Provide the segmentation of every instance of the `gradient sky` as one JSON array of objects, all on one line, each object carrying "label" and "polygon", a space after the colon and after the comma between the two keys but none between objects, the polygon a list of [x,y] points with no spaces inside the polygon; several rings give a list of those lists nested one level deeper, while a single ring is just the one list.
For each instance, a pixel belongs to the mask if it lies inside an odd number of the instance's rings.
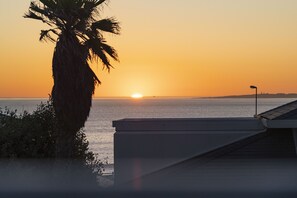
[{"label": "gradient sky", "polygon": [[[109,4],[103,11],[102,16],[115,16],[122,23],[122,36],[114,36],[106,35],[107,41],[119,51],[121,63],[114,62],[115,69],[109,74],[103,70],[100,64],[92,66],[104,84],[96,88],[96,97],[121,96],[128,96],[135,92],[139,92],[146,96],[210,96],[248,94],[254,92],[248,88],[252,84],[258,85],[260,92],[279,93],[297,92],[297,0],[149,0],[111,0]],[[21,18],[29,6],[30,0],[0,0],[0,22],[1,26],[0,37],[0,97],[47,97],[51,90],[53,83],[51,71],[51,61],[54,47],[53,43],[43,43],[38,41],[40,30],[47,27],[37,21]]]}]

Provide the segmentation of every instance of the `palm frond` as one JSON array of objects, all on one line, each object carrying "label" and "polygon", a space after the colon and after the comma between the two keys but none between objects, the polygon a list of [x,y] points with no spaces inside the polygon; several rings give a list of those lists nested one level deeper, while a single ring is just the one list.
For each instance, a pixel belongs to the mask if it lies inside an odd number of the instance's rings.
[{"label": "palm frond", "polygon": [[28,18],[40,20],[45,23],[49,25],[49,26],[53,26],[54,25],[52,21],[50,19],[45,10],[38,5],[37,6],[36,2],[31,2],[30,5],[28,13],[24,15],[24,18]]},{"label": "palm frond", "polygon": [[31,2],[30,5],[29,9],[32,13],[32,11],[39,14],[47,17],[49,14],[45,9],[45,8],[40,7],[36,2]]},{"label": "palm frond", "polygon": [[[98,10],[99,10],[98,6],[107,1],[105,0],[77,0],[80,2],[78,2],[76,7],[78,8],[75,13],[74,13],[79,20],[77,23],[83,23],[87,24],[90,22],[92,22],[96,21],[94,16],[100,15],[99,14]],[[77,25],[80,26],[81,24]]]},{"label": "palm frond", "polygon": [[56,38],[55,40],[53,37],[52,38],[50,34],[51,32],[58,36],[59,35],[57,31],[53,29],[48,29],[50,30],[41,30],[40,36],[39,40],[42,41],[46,41],[48,40],[52,42],[56,42]]},{"label": "palm frond", "polygon": [[104,3],[108,4],[107,3],[108,0],[87,0],[85,3],[85,5],[95,7],[97,7]]},{"label": "palm frond", "polygon": [[102,4],[102,3],[106,3],[107,0],[94,0],[96,6],[98,6]]},{"label": "palm frond", "polygon": [[40,0],[41,4],[42,3],[47,7],[52,9],[56,9],[57,5],[57,1],[53,0]]},{"label": "palm frond", "polygon": [[90,60],[96,59],[94,60],[98,61],[98,57],[100,59],[103,64],[103,68],[106,68],[109,72],[111,68],[113,68],[110,62],[110,61],[102,48],[101,41],[98,39],[89,39],[86,44],[90,50],[91,51],[91,55],[89,57]]},{"label": "palm frond", "polygon": [[113,67],[110,62],[110,61],[104,52],[99,48],[92,48],[91,50],[93,54],[93,57],[96,57],[94,58],[98,57],[101,61],[102,62],[104,67],[103,66],[103,70],[105,67],[108,71],[109,73],[112,67],[113,69]]},{"label": "palm frond", "polygon": [[44,21],[44,18],[40,16],[36,15],[36,14],[29,10],[28,13],[25,13],[24,18],[28,18],[38,20]]},{"label": "palm frond", "polygon": [[93,31],[94,30],[98,30],[96,29],[103,31],[115,34],[120,34],[120,30],[121,30],[119,22],[114,18],[112,16],[111,18],[103,19],[93,23],[91,27]]},{"label": "palm frond", "polygon": [[102,50],[104,50],[108,55],[114,59],[114,60],[119,61],[118,55],[115,49],[104,42],[101,42],[101,46]]},{"label": "palm frond", "polygon": [[92,73],[93,77],[95,79],[95,83],[96,82],[99,84],[101,84],[101,82],[97,76],[91,68],[89,68],[91,73]]}]

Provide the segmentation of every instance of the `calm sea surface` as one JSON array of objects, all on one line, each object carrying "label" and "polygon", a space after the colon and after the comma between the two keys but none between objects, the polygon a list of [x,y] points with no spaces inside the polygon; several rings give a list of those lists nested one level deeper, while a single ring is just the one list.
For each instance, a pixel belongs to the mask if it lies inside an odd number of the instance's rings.
[{"label": "calm sea surface", "polygon": [[[100,158],[106,160],[112,164],[113,162],[113,135],[115,131],[112,125],[112,121],[125,118],[189,118],[212,117],[250,117],[254,115],[255,111],[254,99],[143,99],[139,100],[125,99],[94,99],[90,116],[86,124],[85,129],[90,145],[91,150],[99,154]],[[0,107],[5,107],[6,106],[13,110],[17,109],[19,113],[25,110],[31,112],[35,110],[37,105],[46,100],[40,99],[0,99]],[[263,112],[270,109],[294,100],[296,99],[259,99],[259,112]]]}]

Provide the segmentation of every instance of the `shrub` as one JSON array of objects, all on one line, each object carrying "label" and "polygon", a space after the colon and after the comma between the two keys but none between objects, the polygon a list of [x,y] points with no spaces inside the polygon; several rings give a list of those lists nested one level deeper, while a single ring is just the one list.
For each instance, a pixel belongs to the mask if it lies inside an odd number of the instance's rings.
[{"label": "shrub", "polygon": [[[31,114],[26,111],[18,115],[16,111],[12,111],[7,108],[3,109],[0,109],[0,158],[13,159],[56,159],[56,151],[57,123],[51,99],[48,102],[40,104],[35,111]],[[73,153],[74,154],[73,159],[77,161],[83,162],[85,166],[91,169],[95,174],[102,174],[102,163],[93,152],[89,151],[89,144],[82,128],[76,133],[75,142],[75,147]]]}]

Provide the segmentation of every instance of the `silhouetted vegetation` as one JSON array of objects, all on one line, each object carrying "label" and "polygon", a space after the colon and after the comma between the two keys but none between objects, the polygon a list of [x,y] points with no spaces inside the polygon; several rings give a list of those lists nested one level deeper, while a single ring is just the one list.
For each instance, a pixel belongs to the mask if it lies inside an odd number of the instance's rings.
[{"label": "silhouetted vegetation", "polygon": [[[58,129],[57,120],[51,100],[46,103],[43,103],[38,106],[36,111],[31,114],[26,112],[17,115],[17,111],[12,111],[6,108],[4,109],[0,109],[0,158],[5,159],[50,159],[54,162],[57,157],[56,154],[57,144],[56,144]],[[95,154],[89,150],[88,146],[89,144],[82,129],[76,133],[74,146],[72,152],[74,161],[78,162],[87,168],[96,175],[102,173],[102,163],[97,158]]]},{"label": "silhouetted vegetation", "polygon": [[73,153],[78,132],[84,125],[89,115],[92,102],[92,96],[95,90],[95,86],[101,82],[91,68],[89,62],[101,60],[104,67],[109,71],[112,67],[109,57],[118,61],[118,55],[115,49],[107,44],[105,39],[103,33],[120,34],[120,26],[116,19],[112,18],[99,19],[99,12],[101,7],[106,4],[106,0],[41,0],[39,1],[31,1],[29,10],[23,17],[38,20],[48,25],[51,29],[41,31],[40,40],[48,40],[56,43],[52,65],[53,71],[54,85],[52,91],[53,106],[55,110],[57,125],[58,124],[56,142],[57,146],[56,155],[61,158],[71,158],[76,157],[77,153]]}]

